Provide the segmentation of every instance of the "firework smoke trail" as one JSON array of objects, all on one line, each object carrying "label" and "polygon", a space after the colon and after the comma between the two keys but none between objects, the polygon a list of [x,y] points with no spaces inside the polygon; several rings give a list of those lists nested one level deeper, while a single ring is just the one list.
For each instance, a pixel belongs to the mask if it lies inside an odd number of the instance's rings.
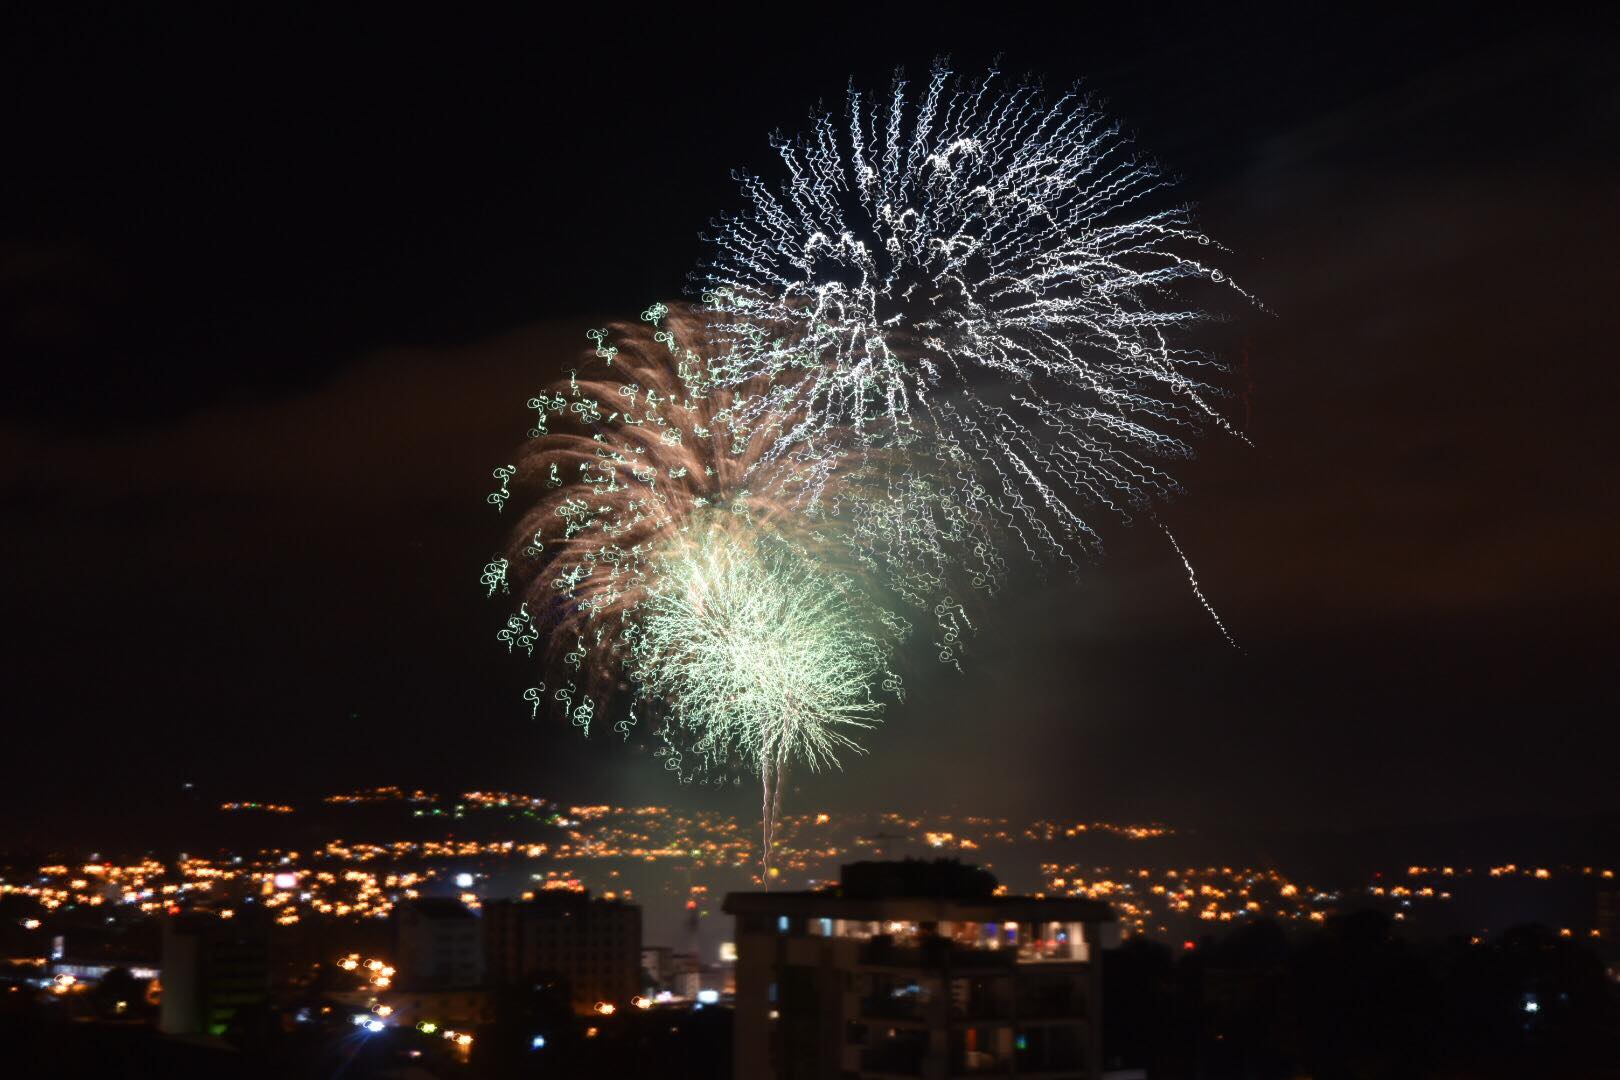
[{"label": "firework smoke trail", "polygon": [[[744,423],[791,411],[753,470],[755,488],[782,491],[802,512],[842,514],[854,524],[855,548],[911,602],[927,608],[953,578],[990,592],[1005,570],[994,539],[1010,536],[1038,563],[1100,551],[1093,510],[1126,518],[1180,489],[1154,461],[1191,457],[1191,438],[1211,427],[1238,434],[1214,404],[1224,394],[1205,379],[1226,369],[1182,339],[1206,314],[1178,298],[1184,287],[1203,281],[1237,288],[1202,258],[1211,245],[1182,206],[1152,208],[1170,182],[1074,90],[1052,100],[1031,82],[1003,83],[997,72],[970,83],[939,63],[913,99],[900,76],[884,101],[870,102],[852,85],[844,117],[819,116],[802,138],[773,140],[787,174],[778,184],[743,175],[744,210],[719,222],[696,283],[724,345],[713,369],[725,386],[769,385],[737,409]],[[854,472],[841,493],[830,490],[830,461]]]},{"label": "firework smoke trail", "polygon": [[589,332],[595,348],[581,368],[529,401],[537,419],[519,464],[494,470],[501,487],[487,500],[500,509],[512,498],[530,499],[510,549],[485,566],[481,582],[490,596],[515,590],[519,603],[498,637],[510,650],[542,648],[542,658],[562,683],[547,697],[544,683],[525,693],[535,712],[552,700],[585,732],[626,685],[632,701],[614,728],[628,738],[638,705],[655,720],[660,757],[683,779],[718,779],[748,771],[761,777],[763,859],[766,876],[785,776],[795,762],[815,770],[834,765],[840,750],[859,750],[849,731],[873,725],[882,711],[872,686],[900,694],[886,657],[907,623],[867,603],[851,575],[832,568],[835,545],[776,498],[749,490],[749,472],[791,414],[773,414],[747,425],[735,413],[737,394],[760,392],[748,383],[735,390],[715,386],[703,355],[687,343],[703,341],[703,318],[659,304],[642,313],[642,321]]}]

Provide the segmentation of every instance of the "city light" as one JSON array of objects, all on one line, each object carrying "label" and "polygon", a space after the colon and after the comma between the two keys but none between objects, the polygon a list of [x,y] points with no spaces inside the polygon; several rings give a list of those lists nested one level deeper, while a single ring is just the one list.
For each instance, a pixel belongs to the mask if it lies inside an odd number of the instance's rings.
[{"label": "city light", "polygon": [[[513,806],[544,807],[559,824],[545,842],[509,837],[328,841],[302,852],[269,847],[165,862],[146,857],[120,865],[105,860],[44,862],[28,874],[0,881],[0,902],[37,905],[12,916],[15,927],[44,936],[43,961],[62,958],[57,916],[103,908],[122,926],[169,915],[233,913],[237,920],[261,904],[278,932],[300,918],[334,924],[385,920],[430,882],[455,878],[455,860],[474,858],[523,868],[524,894],[611,894],[635,902],[620,869],[628,865],[659,867],[656,873],[701,874],[748,870],[756,854],[747,819],[714,811],[681,811],[665,806],[559,805],[532,795],[508,793],[480,802],[466,801],[466,813],[510,813]],[[1422,928],[1449,923],[1459,897],[1492,886],[1554,890],[1576,880],[1611,889],[1616,873],[1613,865],[1566,865],[1541,858],[1479,865],[1399,862],[1359,884],[1313,880],[1276,865],[1166,865],[1162,840],[1180,835],[1164,823],[882,812],[831,814],[823,810],[780,817],[780,868],[798,881],[825,882],[838,864],[928,847],[930,837],[948,837],[944,851],[980,851],[988,861],[1033,859],[1038,875],[1028,892],[1104,901],[1114,909],[1123,936],[1145,935],[1173,945],[1200,939],[1209,929],[1264,919],[1318,927],[1356,906],[1378,906],[1398,925]],[[335,955],[329,964],[375,994],[393,989],[401,977],[385,958],[354,952]],[[1058,845],[1102,834],[1143,854],[1103,869]],[[1590,921],[1548,918],[1553,934],[1565,941],[1604,942],[1610,938],[1594,915]],[[705,885],[687,883],[676,894],[687,918],[713,918]],[[296,859],[297,889],[264,892]],[[46,986],[59,999],[83,989],[83,981]],[[735,943],[721,941],[711,958],[733,964]],[[621,1010],[635,1003],[598,991]],[[654,1000],[673,999],[667,987]]]}]

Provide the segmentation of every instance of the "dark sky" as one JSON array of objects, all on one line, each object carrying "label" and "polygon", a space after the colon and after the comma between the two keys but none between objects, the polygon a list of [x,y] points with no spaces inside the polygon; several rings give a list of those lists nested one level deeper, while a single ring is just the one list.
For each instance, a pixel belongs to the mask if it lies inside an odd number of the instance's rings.
[{"label": "dark sky", "polygon": [[1328,825],[1612,809],[1620,749],[1615,668],[1617,191],[1620,118],[1614,28],[1538,5],[1483,19],[1473,4],[1384,19],[1294,8],[1062,5],[925,6],[877,14],[818,5],[779,15],[681,8],[639,15],[611,6],[589,25],[363,18],[11,18],[0,37],[5,114],[0,251],[0,505],[3,509],[4,725],[0,809],[25,832],[49,833],[42,794],[81,826],[189,781],[245,799],[386,782],[698,804],[717,796],[675,788],[636,752],[527,716],[528,670],[494,643],[503,614],[476,586],[507,525],[482,500],[528,426],[524,400],[576,356],[586,328],[681,294],[707,218],[733,204],[732,168],[769,168],[769,130],[799,127],[811,106],[945,52],[969,72],[990,62],[1088,85],[1182,181],[1208,232],[1232,247],[1231,270],[1267,304],[1221,332],[1220,346],[1245,369],[1252,448],[1214,440],[1185,477],[1193,493],[1164,512],[1245,652],[1228,650],[1192,597],[1175,556],[1151,528],[1112,529],[1109,555],[1076,582],[1017,583],[987,615],[963,677],[923,662],[908,672],[913,693],[844,776],[806,781],[797,805],[997,808],[1173,822]]}]

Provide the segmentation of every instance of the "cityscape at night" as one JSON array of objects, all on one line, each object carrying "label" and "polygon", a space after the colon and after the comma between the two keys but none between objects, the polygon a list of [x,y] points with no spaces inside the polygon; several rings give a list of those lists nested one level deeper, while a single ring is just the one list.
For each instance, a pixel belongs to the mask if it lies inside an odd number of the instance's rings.
[{"label": "cityscape at night", "polygon": [[[73,929],[100,939],[130,933],[163,916],[197,911],[228,920],[249,904],[268,911],[278,928],[304,923],[385,924],[401,901],[448,896],[476,911],[482,900],[561,890],[637,901],[648,933],[713,960],[727,930],[714,909],[719,895],[758,883],[757,851],[747,819],[719,812],[685,812],[667,807],[564,806],[530,794],[474,791],[443,796],[389,786],[328,796],[302,812],[341,836],[292,847],[308,828],[285,829],[287,844],[121,861],[88,850],[54,855],[65,862],[8,866],[0,888],[14,923],[44,943]],[[1339,856],[1321,850],[1326,838],[1296,838],[1294,863],[1233,865],[1246,845],[1232,838],[1181,835],[1172,825],[1014,819],[973,815],[815,812],[784,816],[779,880],[784,887],[812,887],[835,880],[841,863],[890,858],[952,858],[986,867],[1022,894],[1102,899],[1113,906],[1124,933],[1179,945],[1212,931],[1206,924],[1257,918],[1320,923],[1345,911],[1376,908],[1431,933],[1466,933],[1477,941],[1508,928],[1492,910],[1526,901],[1562,938],[1605,939],[1603,895],[1618,890],[1615,865],[1578,865],[1525,852],[1513,862],[1439,865]],[[294,815],[298,808],[276,803],[226,802],[218,814]],[[1562,856],[1583,846],[1583,837],[1566,838],[1549,852]],[[1440,848],[1432,837],[1413,836],[1410,851]],[[1192,863],[1199,852],[1226,857],[1221,865]],[[17,937],[12,948],[26,957],[26,939]],[[1503,850],[1514,842],[1465,846]],[[1399,837],[1382,844],[1398,853]]]},{"label": "cityscape at night", "polygon": [[0,603],[6,638],[0,696],[0,1077],[297,1080],[970,1080],[1620,1080],[1620,578],[1614,352],[1620,232],[1620,29],[1612,13],[1565,8],[821,4],[805,7],[388,12],[15,8],[0,21],[8,161],[0,210]]},{"label": "cityscape at night", "polygon": [[[388,1068],[389,1056],[467,1069],[500,1068],[475,1048],[481,1031],[509,1043],[514,1035],[494,1023],[502,1001],[489,976],[503,962],[483,923],[490,909],[563,900],[617,905],[634,912],[635,944],[623,942],[621,979],[575,975],[586,993],[525,1018],[538,1038],[582,1068],[606,1067],[616,1053],[644,1053],[647,1017],[666,1018],[680,1052],[722,1044],[736,988],[736,929],[721,907],[724,896],[760,887],[757,848],[746,816],[654,806],[564,805],[535,794],[489,791],[438,793],[389,785],[334,793],[304,804],[232,800],[199,809],[194,836],[255,835],[254,846],[120,856],[85,850],[52,853],[50,863],[7,863],[0,870],[0,910],[8,1015],[123,1025],[159,1019],[176,952],[164,925],[208,920],[224,931],[247,926],[260,979],[243,1003],[215,1007],[207,1021],[216,1036],[255,1021],[289,1033],[274,1067],[322,1069],[326,1056],[354,1050],[358,1031],[370,1036],[364,1068]],[[830,810],[783,815],[774,890],[834,889],[843,866],[893,861],[972,863],[996,875],[993,895],[1101,901],[1113,912],[1116,945],[1189,961],[1244,931],[1312,933],[1374,912],[1404,939],[1441,941],[1488,956],[1534,923],[1554,943],[1604,961],[1610,981],[1620,980],[1620,890],[1615,865],[1565,862],[1575,851],[1613,850],[1615,822],[1572,821],[1541,848],[1474,828],[1462,839],[1438,829],[1356,838],[1301,835],[1264,842],[1181,831],[1171,824],[1009,818],[945,813],[842,813]],[[452,916],[471,926],[465,973],[450,978],[408,929],[417,918],[441,923]],[[1424,856],[1441,849],[1516,859],[1442,865],[1399,859],[1401,849]],[[205,1054],[163,1066],[204,1075],[227,1066]]]}]

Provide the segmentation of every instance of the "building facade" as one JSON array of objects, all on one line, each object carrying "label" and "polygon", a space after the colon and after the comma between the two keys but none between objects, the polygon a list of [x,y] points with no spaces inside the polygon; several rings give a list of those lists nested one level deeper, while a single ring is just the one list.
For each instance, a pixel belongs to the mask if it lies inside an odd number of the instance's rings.
[{"label": "building facade", "polygon": [[849,1078],[1011,1076],[1090,1080],[1101,1075],[1101,942],[1114,917],[1106,904],[1084,900],[994,896],[994,879],[969,867],[872,863],[845,867],[840,887],[819,892],[730,894],[723,909],[736,917],[735,1075],[741,1080],[845,1080]]},{"label": "building facade", "polygon": [[494,982],[513,983],[545,975],[565,980],[575,1011],[588,1014],[599,1002],[625,1009],[642,990],[641,908],[623,901],[592,899],[588,893],[540,892],[531,899],[489,901],[484,908],[488,972]]},{"label": "building facade", "polygon": [[163,927],[159,1029],[164,1035],[224,1035],[262,1030],[267,1023],[270,995],[270,975],[267,920],[260,913],[244,915],[228,920],[200,912],[166,917]]},{"label": "building facade", "polygon": [[481,921],[477,913],[458,900],[445,898],[410,900],[396,909],[396,954],[401,988],[415,990],[467,988],[482,986],[485,981],[485,950]]}]

